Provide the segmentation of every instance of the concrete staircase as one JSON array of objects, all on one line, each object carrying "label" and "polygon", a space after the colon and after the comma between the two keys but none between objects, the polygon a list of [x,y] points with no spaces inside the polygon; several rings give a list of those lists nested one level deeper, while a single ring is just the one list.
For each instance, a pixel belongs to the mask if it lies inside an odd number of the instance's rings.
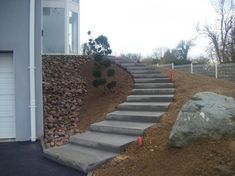
[{"label": "concrete staircase", "polygon": [[132,95],[128,96],[126,102],[118,105],[117,110],[108,114],[105,120],[97,123],[91,124],[89,130],[84,133],[71,136],[69,144],[62,146],[43,150],[46,157],[60,163],[87,173],[97,166],[114,157],[120,152],[124,150],[127,146],[129,144],[136,141],[137,137],[143,135],[145,130],[154,125],[154,123],[159,122],[160,118],[168,108],[173,99],[174,93],[174,87],[173,85],[166,75],[161,74],[160,71],[150,68],[140,63],[135,63],[121,60],[117,60],[116,63],[125,68],[131,73],[135,82],[134,87],[132,91]]}]

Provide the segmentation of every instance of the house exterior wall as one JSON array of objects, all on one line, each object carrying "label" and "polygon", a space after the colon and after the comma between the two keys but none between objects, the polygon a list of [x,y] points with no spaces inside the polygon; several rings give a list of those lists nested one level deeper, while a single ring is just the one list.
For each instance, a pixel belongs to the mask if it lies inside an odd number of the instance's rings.
[{"label": "house exterior wall", "polygon": [[[16,125],[16,141],[23,141],[30,140],[30,111],[29,107],[30,103],[29,64],[29,18],[30,0],[1,0],[0,5],[0,20],[1,24],[0,31],[0,52],[8,51],[13,52],[13,59],[15,75],[15,103]],[[43,113],[42,102],[41,67],[41,0],[36,0],[36,21],[35,29],[36,27],[35,36],[35,49],[36,71],[36,111],[37,133],[37,137],[43,136],[43,118],[42,111]]]}]

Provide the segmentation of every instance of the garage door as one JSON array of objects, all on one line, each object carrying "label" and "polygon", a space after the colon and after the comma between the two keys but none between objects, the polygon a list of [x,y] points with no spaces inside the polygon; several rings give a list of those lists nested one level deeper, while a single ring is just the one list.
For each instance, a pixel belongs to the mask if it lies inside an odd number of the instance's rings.
[{"label": "garage door", "polygon": [[7,53],[0,53],[0,139],[9,138],[16,138],[15,119],[15,94],[14,77],[13,58],[13,54]]}]

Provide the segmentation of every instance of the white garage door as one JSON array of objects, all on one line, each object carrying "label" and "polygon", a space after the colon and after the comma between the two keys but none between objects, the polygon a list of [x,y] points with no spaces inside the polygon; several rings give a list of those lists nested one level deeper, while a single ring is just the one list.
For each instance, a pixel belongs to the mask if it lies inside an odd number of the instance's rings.
[{"label": "white garage door", "polygon": [[15,121],[15,94],[14,77],[13,58],[13,54],[7,53],[0,53],[0,139],[9,138],[16,138]]}]

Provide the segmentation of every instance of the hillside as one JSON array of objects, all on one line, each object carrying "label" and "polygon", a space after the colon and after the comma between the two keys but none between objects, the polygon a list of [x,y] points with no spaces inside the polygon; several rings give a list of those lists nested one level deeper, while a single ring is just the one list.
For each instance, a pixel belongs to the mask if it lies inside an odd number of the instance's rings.
[{"label": "hillside", "polygon": [[116,73],[113,79],[117,81],[117,87],[111,92],[104,94],[103,88],[96,88],[92,86],[92,79],[93,81],[92,71],[94,63],[91,59],[85,56],[52,56],[43,56],[43,92],[44,114],[44,140],[46,147],[50,147],[59,146],[68,143],[70,136],[81,132],[87,129],[90,124],[98,121],[102,121],[107,113],[114,110],[117,105],[125,100],[127,95],[129,95],[131,91],[133,83],[131,76],[127,72],[115,65],[113,67]]},{"label": "hillside", "polygon": [[143,146],[139,148],[136,144],[132,144],[127,150],[107,164],[105,164],[99,168],[94,172],[93,176],[174,176],[223,176],[233,176],[235,173],[235,137],[224,137],[218,140],[210,139],[201,140],[183,149],[170,148],[168,145],[168,138],[172,127],[183,104],[189,100],[195,93],[205,91],[210,91],[229,96],[235,97],[235,83],[202,76],[190,74],[176,70],[174,80],[176,91],[174,102],[170,107],[168,112],[163,116],[160,123],[155,125],[155,126],[147,131],[144,137]]}]

